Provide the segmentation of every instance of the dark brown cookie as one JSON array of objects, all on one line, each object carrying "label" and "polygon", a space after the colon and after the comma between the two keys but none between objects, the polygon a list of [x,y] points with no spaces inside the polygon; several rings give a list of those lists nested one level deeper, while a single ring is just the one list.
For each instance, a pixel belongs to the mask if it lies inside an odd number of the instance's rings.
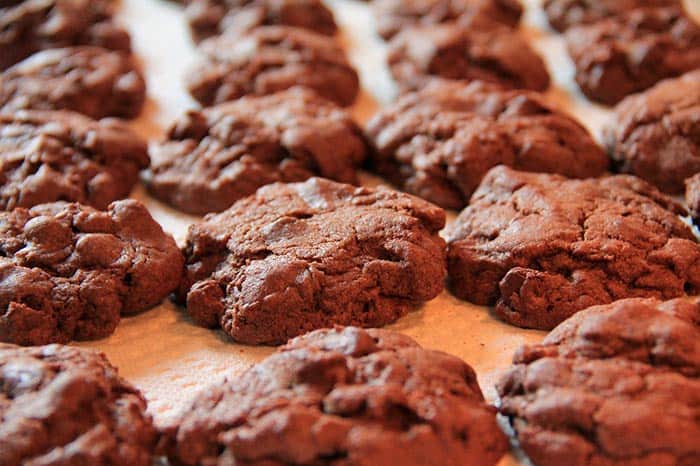
[{"label": "dark brown cookie", "polygon": [[651,7],[681,6],[681,0],[562,0],[544,0],[543,7],[551,26],[559,31],[564,31],[570,27],[579,25],[595,23],[606,18],[623,15],[636,8]]},{"label": "dark brown cookie", "polygon": [[143,311],[159,303],[179,285],[184,260],[172,237],[164,232],[142,204],[134,200],[112,202],[107,211],[100,211],[75,203],[53,203],[36,206],[29,210],[22,208],[0,214],[0,341],[28,345],[103,338],[113,332],[122,315]]},{"label": "dark brown cookie", "polygon": [[237,99],[247,94],[258,95],[270,94],[296,86],[303,86],[312,89],[322,96],[343,106],[352,105],[359,91],[359,77],[347,59],[343,50],[332,38],[297,28],[281,26],[257,27],[243,36],[224,35],[204,41],[200,47],[206,58],[192,69],[187,76],[187,86],[190,92],[202,105],[207,106]]},{"label": "dark brown cookie", "polygon": [[0,71],[7,68],[40,50],[78,45],[93,45],[115,50],[130,51],[130,35],[112,20],[112,2],[108,0],[26,0],[15,5],[0,5]]},{"label": "dark brown cookie", "polygon": [[356,170],[366,158],[367,149],[362,134],[348,113],[331,102],[319,97],[312,91],[301,88],[293,88],[269,96],[248,97],[199,111],[189,111],[171,126],[167,140],[151,149],[152,165],[146,177],[147,186],[154,196],[186,212],[197,214],[223,211],[239,199],[252,194],[261,186],[280,181],[285,182],[302,181],[314,176],[320,176],[338,181],[357,184]]},{"label": "dark brown cookie", "polygon": [[605,172],[609,163],[608,158],[582,125],[564,113],[554,109],[538,94],[530,91],[504,90],[496,86],[477,82],[466,85],[454,82],[436,82],[421,91],[405,94],[394,104],[380,111],[367,125],[368,138],[373,146],[372,169],[408,191],[446,208],[460,209],[466,205],[472,193],[489,169],[499,164],[504,164],[527,171],[560,173],[570,177],[586,177],[597,176]]},{"label": "dark brown cookie", "polygon": [[619,17],[604,19],[593,24],[571,28],[567,31],[566,38],[568,49],[576,67],[576,81],[585,95],[592,100],[609,105],[615,105],[627,95],[647,89],[662,79],[676,76],[700,67],[700,28],[679,8],[648,8],[633,10]]},{"label": "dark brown cookie", "polygon": [[685,182],[686,189],[685,194],[685,199],[693,221],[696,225],[700,225],[700,173],[688,179]]},{"label": "dark brown cookie", "polygon": [[116,368],[112,366],[103,354],[90,350],[58,345],[24,348],[0,343],[0,443],[0,463],[4,466],[54,466],[77,465],[104,466],[150,466],[158,435],[150,417],[146,412],[146,401],[137,389],[119,376]]},{"label": "dark brown cookie", "polygon": [[193,0],[188,3],[185,13],[189,23],[193,37],[197,41],[224,33],[241,33],[258,26],[283,25],[307,29],[317,33],[331,36],[335,34],[337,29],[332,12],[324,4],[321,0]]},{"label": "dark brown cookie", "polygon": [[517,27],[523,12],[523,8],[519,0],[374,0],[373,5],[373,11],[377,24],[378,33],[385,39],[389,39],[406,28],[419,25],[427,26],[454,21],[465,21],[472,25],[484,28],[503,25],[513,28]]},{"label": "dark brown cookie", "polygon": [[616,106],[614,116],[604,130],[603,135],[605,143],[620,172],[634,174],[652,183],[665,192],[679,195],[684,189],[684,180],[700,171],[700,71],[685,74],[681,77],[663,81],[643,93],[629,96]]},{"label": "dark brown cookie", "polygon": [[458,23],[448,23],[436,25],[407,28],[390,41],[387,61],[394,78],[403,89],[420,89],[432,78],[439,78],[466,81],[480,80],[501,85],[510,88],[518,88],[542,91],[548,88],[550,81],[547,69],[542,59],[518,33],[504,27],[482,30]]},{"label": "dark brown cookie", "polygon": [[0,111],[15,111],[21,109],[60,110],[72,110],[97,119],[111,116],[125,118],[133,118],[138,116],[145,102],[146,88],[144,78],[134,66],[129,56],[102,48],[82,46],[41,51],[35,54],[0,74]]},{"label": "dark brown cookie", "polygon": [[179,464],[296,465],[332,466],[355,465],[450,466],[494,466],[509,449],[507,440],[497,424],[493,408],[485,403],[473,369],[461,360],[445,353],[423,349],[411,338],[389,331],[337,327],[330,330],[315,331],[296,339],[243,374],[204,391],[181,417],[178,424],[168,430],[164,443],[170,457]]},{"label": "dark brown cookie", "polygon": [[393,322],[415,306],[436,296],[442,291],[445,274],[445,243],[437,234],[444,227],[445,213],[438,207],[408,195],[383,189],[360,188],[319,178],[312,178],[303,183],[290,184],[277,183],[260,188],[255,195],[240,200],[222,214],[206,216],[203,222],[190,227],[185,248],[186,273],[180,288],[179,297],[197,324],[209,327],[221,327],[236,341],[251,344],[279,344],[304,332],[337,324],[377,327]]},{"label": "dark brown cookie", "polygon": [[697,301],[675,300],[663,302],[653,299],[629,299],[588,309],[572,317],[549,334],[542,344],[523,347],[515,354],[514,365],[497,386],[501,399],[501,412],[510,418],[522,448],[537,466],[606,466],[659,465],[679,466],[700,464],[700,305]]},{"label": "dark brown cookie", "polygon": [[146,143],[123,123],[113,119],[95,121],[76,113],[64,111],[20,111],[0,115],[0,210],[10,210],[16,207],[30,207],[41,203],[57,201],[77,201],[104,210],[110,202],[127,197],[138,180],[139,170],[147,167],[149,163]]},{"label": "dark brown cookie", "polygon": [[448,264],[452,289],[458,297],[480,304],[496,304],[495,313],[508,323],[527,328],[550,329],[581,309],[630,297],[655,297],[667,299],[700,292],[700,247],[690,228],[677,216],[685,211],[676,203],[639,178],[621,175],[598,179],[570,180],[557,175],[524,173],[502,166],[491,170],[473,196],[468,207],[458,217],[449,235]]}]

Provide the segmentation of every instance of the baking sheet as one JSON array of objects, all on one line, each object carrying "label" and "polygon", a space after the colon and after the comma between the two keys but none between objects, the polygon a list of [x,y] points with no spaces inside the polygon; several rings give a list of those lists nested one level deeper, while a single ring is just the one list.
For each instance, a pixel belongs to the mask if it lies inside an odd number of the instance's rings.
[{"label": "baking sheet", "polygon": [[[166,423],[190,402],[198,391],[226,376],[235,375],[272,352],[275,348],[246,346],[233,343],[223,332],[196,327],[183,310],[168,301],[138,316],[124,318],[114,334],[107,339],[78,345],[102,350],[120,370],[121,374],[141,389],[149,402],[149,409],[158,424]],[[122,0],[121,20],[131,32],[135,51],[145,70],[150,97],[143,115],[131,126],[150,141],[160,139],[166,126],[185,110],[197,106],[183,87],[184,72],[197,57],[184,20],[181,7],[165,0]],[[487,309],[458,300],[446,292],[387,328],[410,335],[426,348],[441,350],[459,356],[473,366],[488,400],[495,399],[494,382],[509,365],[513,352],[522,344],[538,342],[545,332],[523,330],[500,322]],[[374,21],[366,2],[350,0],[328,0],[343,31],[338,38],[347,49],[350,59],[360,73],[364,91],[352,111],[359,122],[365,121],[378,107],[391,101],[396,92],[385,64],[386,46],[375,33]],[[528,0],[523,30],[547,62],[554,84],[547,94],[553,101],[576,116],[597,136],[609,113],[605,108],[587,103],[573,82],[573,67],[565,52],[561,37],[549,33],[537,0]],[[144,202],[157,220],[181,243],[185,236],[187,226],[199,218],[180,213],[149,197],[141,187],[132,196]],[[383,180],[363,174],[363,184],[379,185]],[[520,464],[512,455],[501,462],[502,466]],[[687,5],[696,11],[700,10],[700,0],[690,0]]]}]

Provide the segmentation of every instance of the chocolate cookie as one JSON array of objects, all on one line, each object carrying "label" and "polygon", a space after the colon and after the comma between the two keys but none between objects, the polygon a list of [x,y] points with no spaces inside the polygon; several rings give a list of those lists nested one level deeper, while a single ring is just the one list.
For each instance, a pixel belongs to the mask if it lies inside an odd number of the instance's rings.
[{"label": "chocolate cookie", "polygon": [[497,386],[501,399],[501,412],[510,418],[522,448],[537,466],[566,466],[691,465],[700,464],[700,418],[698,411],[700,404],[700,304],[696,301],[675,300],[663,302],[653,299],[627,299],[608,305],[590,308],[572,317],[549,334],[542,344],[523,347],[515,354],[514,365]]},{"label": "chocolate cookie", "polygon": [[475,26],[486,28],[503,25],[513,28],[517,27],[523,12],[523,8],[519,0],[375,0],[373,4],[373,11],[377,24],[378,33],[385,39],[389,39],[401,31],[407,28],[420,25],[427,26],[456,21],[464,21]]},{"label": "chocolate cookie", "polygon": [[112,20],[113,1],[107,0],[26,0],[22,2],[0,5],[0,71],[7,68],[40,50],[78,45],[90,45],[101,46],[113,50],[130,51],[130,35]]},{"label": "chocolate cookie", "polygon": [[457,296],[478,304],[496,304],[495,313],[508,323],[527,328],[550,329],[581,309],[630,297],[655,297],[667,299],[700,292],[700,247],[691,230],[677,215],[686,213],[680,206],[637,177],[621,175],[598,179],[572,180],[556,175],[518,172],[502,165],[491,170],[473,196],[468,207],[459,215],[449,235],[448,248],[448,265],[452,289]]},{"label": "chocolate cookie", "polygon": [[608,158],[584,128],[571,117],[553,108],[538,94],[530,91],[504,90],[496,86],[478,82],[467,85],[453,82],[436,82],[419,92],[405,94],[394,104],[380,111],[367,125],[367,135],[373,147],[371,168],[408,191],[446,208],[460,209],[466,205],[472,193],[488,170],[498,164],[505,164],[522,170],[560,173],[570,177],[588,177],[601,175],[608,168]]},{"label": "chocolate cookie", "polygon": [[36,206],[29,210],[22,208],[0,214],[0,341],[27,345],[104,338],[113,332],[122,315],[136,313],[155,306],[177,287],[182,273],[183,258],[172,237],[166,234],[141,203],[134,200],[112,202],[107,211],[100,211],[75,203],[53,203]]},{"label": "chocolate cookie", "polygon": [[623,15],[636,8],[651,7],[681,6],[681,0],[562,0],[544,0],[543,7],[551,26],[559,31],[564,31],[570,27],[585,24],[591,24],[610,17]]},{"label": "chocolate cookie", "polygon": [[633,10],[621,16],[602,20],[593,24],[568,29],[566,36],[568,49],[576,67],[576,80],[584,94],[592,100],[613,106],[627,95],[647,89],[662,79],[676,76],[700,67],[700,28],[679,8],[648,8]]},{"label": "chocolate cookie", "polygon": [[252,194],[261,186],[279,181],[287,182],[302,181],[316,175],[357,185],[356,169],[365,160],[367,149],[361,132],[347,112],[330,102],[303,88],[293,88],[269,96],[248,97],[199,111],[189,111],[171,126],[167,140],[151,149],[152,165],[146,179],[148,189],[156,197],[188,213],[199,214],[222,211],[239,199]]},{"label": "chocolate cookie", "polygon": [[7,466],[35,465],[52,466],[74,465],[115,466],[121,465],[150,466],[158,435],[150,417],[146,412],[146,401],[137,389],[119,376],[116,368],[112,366],[103,354],[89,350],[59,345],[25,348],[0,343],[0,451],[0,464]]},{"label": "chocolate cookie", "polygon": [[62,110],[72,110],[97,119],[111,116],[125,118],[134,118],[140,113],[145,101],[146,87],[143,76],[134,66],[129,56],[98,47],[84,47],[45,50],[35,54],[0,74],[0,111],[15,111],[21,109]]},{"label": "chocolate cookie", "polygon": [[224,35],[204,41],[200,47],[206,58],[192,69],[187,76],[186,83],[190,92],[202,105],[207,106],[237,99],[247,94],[260,95],[270,94],[296,86],[303,86],[312,89],[322,96],[343,106],[352,105],[359,91],[359,77],[348,61],[342,48],[331,38],[298,28],[279,26],[257,27],[243,36]]},{"label": "chocolate cookie", "polygon": [[99,209],[105,209],[112,201],[127,197],[138,180],[139,170],[147,167],[149,163],[146,143],[123,123],[112,119],[96,121],[75,113],[63,111],[19,111],[0,115],[0,210],[10,210],[18,206],[29,207],[42,203],[56,201],[74,201],[91,205]]},{"label": "chocolate cookie", "polygon": [[678,195],[683,192],[685,179],[700,171],[700,132],[697,127],[700,120],[700,71],[695,71],[674,79],[665,80],[643,93],[629,96],[616,107],[614,117],[604,129],[604,136],[605,143],[619,171],[634,174],[650,182],[666,192]]},{"label": "chocolate cookie", "polygon": [[321,0],[191,0],[185,12],[193,37],[197,41],[226,32],[242,33],[258,26],[281,25],[303,28],[322,34],[331,36],[335,34],[337,29],[332,12],[325,6]]},{"label": "chocolate cookie", "polygon": [[415,306],[436,296],[442,291],[445,274],[445,243],[438,235],[445,222],[445,213],[436,206],[408,195],[383,189],[358,188],[319,178],[312,178],[303,183],[291,184],[277,183],[260,188],[255,195],[243,199],[221,214],[207,216],[203,222],[190,227],[185,248],[186,272],[180,288],[179,297],[197,324],[209,327],[222,327],[235,341],[251,344],[278,344],[307,331],[336,324],[376,327],[393,322]]},{"label": "chocolate cookie", "polygon": [[696,225],[700,225],[700,174],[697,174],[685,181],[686,190],[685,193],[685,197],[691,217]]},{"label": "chocolate cookie", "polygon": [[520,35],[505,27],[484,30],[457,23],[447,23],[436,25],[408,28],[393,38],[389,44],[388,63],[391,73],[400,86],[405,89],[420,89],[432,78],[440,78],[467,81],[480,80],[497,84],[510,88],[519,88],[542,91],[548,88],[550,81],[546,66],[540,57]]},{"label": "chocolate cookie", "polygon": [[293,340],[280,350],[243,373],[203,392],[175,425],[168,429],[164,443],[171,459],[180,464],[301,465],[330,466],[353,465],[451,466],[494,466],[509,449],[508,441],[497,425],[494,410],[485,403],[473,369],[461,360],[445,353],[423,349],[409,337],[389,331],[337,327],[313,332]]}]

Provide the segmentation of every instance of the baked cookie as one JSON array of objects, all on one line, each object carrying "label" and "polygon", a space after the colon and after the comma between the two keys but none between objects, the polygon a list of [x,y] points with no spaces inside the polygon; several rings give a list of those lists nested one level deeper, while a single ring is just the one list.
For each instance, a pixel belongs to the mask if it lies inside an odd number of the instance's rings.
[{"label": "baked cookie", "polygon": [[288,182],[305,180],[316,175],[357,185],[356,170],[366,158],[367,148],[360,130],[346,111],[304,88],[293,88],[272,95],[259,97],[252,96],[199,111],[189,111],[171,126],[166,140],[151,149],[152,163],[146,178],[147,187],[154,196],[188,213],[199,214],[221,211],[229,207],[237,200],[252,194],[261,186],[279,181]]},{"label": "baked cookie", "polygon": [[178,295],[197,324],[208,327],[221,327],[236,341],[249,344],[279,344],[304,332],[337,324],[377,327],[393,322],[415,306],[436,296],[442,291],[445,274],[445,244],[438,234],[445,224],[445,212],[438,207],[408,195],[383,189],[360,188],[319,178],[312,178],[303,183],[288,184],[277,183],[260,188],[255,195],[243,199],[221,214],[206,216],[203,222],[190,226],[185,247],[186,271]]},{"label": "baked cookie", "polygon": [[447,23],[435,25],[409,28],[397,35],[390,41],[387,61],[392,75],[402,89],[420,89],[432,78],[440,78],[467,81],[480,80],[497,84],[510,88],[518,88],[543,91],[549,87],[550,79],[544,62],[523,37],[508,28],[504,27],[482,30],[458,23]]},{"label": "baked cookie", "polygon": [[130,51],[130,35],[112,20],[113,1],[107,0],[26,0],[21,2],[12,2],[0,5],[0,71],[7,68],[40,50],[78,45],[93,45],[126,52]]},{"label": "baked cookie", "polygon": [[134,200],[112,202],[107,211],[100,211],[75,203],[52,203],[0,213],[0,341],[26,345],[104,338],[113,332],[122,315],[133,314],[155,306],[177,287],[182,274],[183,258],[171,236],[166,234],[141,203]]},{"label": "baked cookie", "polygon": [[429,26],[441,23],[457,21],[465,21],[475,26],[486,28],[504,25],[511,28],[517,28],[524,9],[518,0],[375,0],[372,5],[379,35],[388,40],[406,28],[419,25]]},{"label": "baked cookie", "polygon": [[35,465],[52,466],[75,465],[116,466],[121,465],[150,466],[157,439],[157,433],[150,417],[146,412],[146,401],[137,389],[119,376],[116,368],[112,366],[103,354],[89,350],[59,345],[25,348],[0,343],[0,417],[0,464],[6,466]]},{"label": "baked cookie", "polygon": [[684,180],[700,171],[700,133],[697,128],[700,117],[700,71],[695,71],[674,79],[665,80],[644,92],[627,97],[616,107],[614,116],[604,129],[603,138],[610,154],[620,172],[634,174],[648,181],[667,193],[680,194],[684,189]]},{"label": "baked cookie", "polygon": [[551,332],[541,344],[522,347],[514,356],[514,365],[497,385],[501,401],[500,411],[510,418],[522,448],[537,466],[561,466],[695,465],[700,464],[700,417],[698,413],[700,402],[700,305],[697,301],[675,300],[663,302],[653,299],[627,299],[607,305],[593,307],[577,314]]},{"label": "baked cookie", "polygon": [[180,464],[293,465],[337,466],[348,465],[456,466],[494,466],[509,449],[508,441],[497,424],[494,409],[485,402],[473,369],[461,360],[445,353],[423,349],[411,338],[395,332],[337,327],[333,329],[315,331],[295,339],[242,374],[204,391],[166,433],[164,444],[171,459]]},{"label": "baked cookie", "polygon": [[185,13],[194,39],[198,41],[227,32],[241,33],[258,26],[273,25],[282,25],[303,28],[322,34],[331,36],[336,33],[337,27],[332,13],[321,0],[193,0],[188,3]]},{"label": "baked cookie", "polygon": [[696,225],[700,225],[700,174],[697,174],[686,180],[685,183],[686,188],[685,195],[686,203],[690,212],[691,217]]},{"label": "baked cookie", "polygon": [[576,67],[576,80],[583,93],[591,100],[613,106],[627,95],[647,89],[662,79],[676,76],[700,67],[700,27],[679,8],[648,8],[633,10],[621,16],[605,19],[592,24],[571,28],[566,33],[567,47]]},{"label": "baked cookie", "polygon": [[531,91],[505,90],[493,85],[477,82],[466,85],[456,82],[435,82],[419,92],[403,94],[397,102],[383,109],[368,122],[366,131],[372,147],[371,168],[403,189],[446,208],[460,209],[466,205],[471,195],[489,169],[499,164],[504,164],[527,171],[560,173],[570,177],[595,177],[606,171],[609,163],[608,158],[583,126],[569,116],[547,104],[542,96]]},{"label": "baked cookie", "polygon": [[352,105],[359,91],[359,77],[347,59],[343,50],[332,38],[298,28],[279,26],[257,27],[243,36],[225,34],[205,41],[199,46],[206,58],[191,69],[186,78],[186,84],[191,94],[205,107],[237,99],[247,94],[260,95],[270,94],[296,86],[303,86],[312,89],[322,96],[343,106]]},{"label": "baked cookie", "polygon": [[138,171],[149,166],[149,160],[146,143],[123,123],[113,119],[96,121],[75,113],[64,111],[19,111],[0,115],[0,210],[10,210],[16,207],[29,207],[42,203],[56,201],[74,201],[91,205],[99,209],[105,209],[112,201],[127,197],[138,180]]},{"label": "baked cookie", "polygon": [[134,118],[140,113],[145,101],[146,89],[144,78],[135,67],[128,55],[98,47],[83,46],[41,51],[35,54],[0,74],[0,111],[8,112],[23,109],[58,110],[72,110],[96,119],[112,116],[123,118]]},{"label": "baked cookie", "polygon": [[544,0],[543,7],[550,25],[555,29],[561,32],[573,26],[595,23],[606,18],[623,15],[633,9],[647,7],[664,7],[671,6],[680,7],[682,2],[677,0],[562,0]]},{"label": "baked cookie", "polygon": [[621,175],[598,179],[572,180],[556,175],[518,172],[502,165],[491,170],[473,196],[468,207],[459,215],[448,237],[448,268],[453,292],[459,297],[481,305],[496,304],[495,313],[508,323],[527,328],[550,329],[581,309],[630,297],[655,297],[667,299],[700,292],[700,246],[690,228],[677,215],[685,213],[682,207],[642,180],[631,176]]}]

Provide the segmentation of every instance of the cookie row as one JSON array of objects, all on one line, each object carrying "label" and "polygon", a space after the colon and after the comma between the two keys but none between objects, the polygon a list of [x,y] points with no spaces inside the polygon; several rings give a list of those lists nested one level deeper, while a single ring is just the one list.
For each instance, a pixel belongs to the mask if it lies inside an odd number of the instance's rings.
[{"label": "cookie row", "polygon": [[0,462],[5,465],[42,464],[147,465],[162,455],[172,464],[319,465],[495,465],[509,450],[508,439],[496,423],[496,410],[509,419],[519,446],[537,466],[571,466],[644,464],[691,465],[700,462],[698,406],[700,402],[700,304],[695,300],[630,299],[584,310],[555,328],[540,344],[522,347],[515,353],[513,365],[497,383],[497,409],[486,404],[472,367],[454,356],[422,348],[410,338],[395,332],[344,327],[315,331],[296,338],[253,367],[203,390],[186,410],[158,430],[154,426],[141,393],[118,375],[103,355],[87,350],[56,345],[26,348],[0,344]]}]

